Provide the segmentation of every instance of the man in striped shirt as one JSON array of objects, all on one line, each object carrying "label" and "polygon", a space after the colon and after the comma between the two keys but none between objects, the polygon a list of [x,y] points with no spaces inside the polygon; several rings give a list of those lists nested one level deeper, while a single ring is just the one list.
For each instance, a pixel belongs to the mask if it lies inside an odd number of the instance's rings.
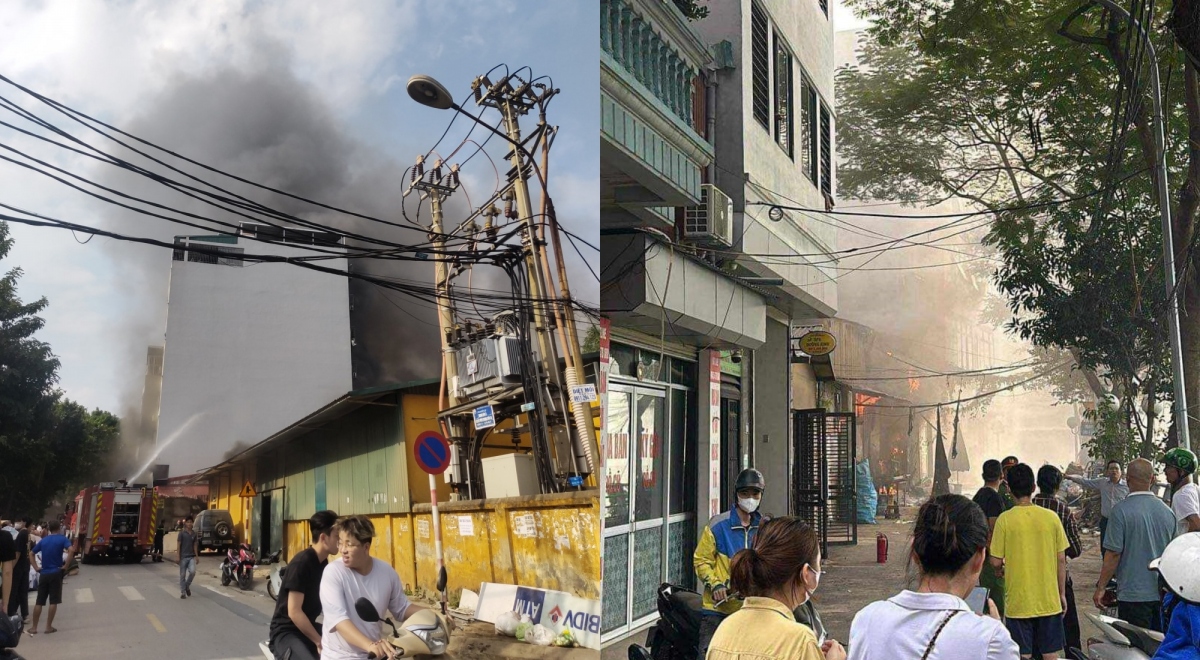
[{"label": "man in striped shirt", "polygon": [[[1037,476],[1038,494],[1033,497],[1034,504],[1055,512],[1061,521],[1068,540],[1069,546],[1065,552],[1068,559],[1078,558],[1082,551],[1077,522],[1066,503],[1055,496],[1063,480],[1063,473],[1054,465],[1044,465],[1039,470]],[[1068,569],[1066,580],[1066,592],[1067,602],[1064,617],[1064,630],[1067,649],[1081,648],[1080,627],[1074,600],[1073,583]]]}]

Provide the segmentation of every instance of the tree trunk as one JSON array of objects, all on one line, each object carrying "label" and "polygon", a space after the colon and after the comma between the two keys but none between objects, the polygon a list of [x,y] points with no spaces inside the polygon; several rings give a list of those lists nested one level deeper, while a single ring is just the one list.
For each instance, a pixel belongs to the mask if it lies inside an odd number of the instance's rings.
[{"label": "tree trunk", "polygon": [[1188,408],[1186,421],[1192,447],[1195,448],[1200,437],[1200,422],[1196,414],[1200,393],[1200,257],[1194,249],[1193,241],[1197,209],[1200,204],[1200,80],[1190,59],[1185,59],[1184,96],[1188,127],[1188,167],[1186,177],[1180,190],[1178,210],[1173,219],[1173,237],[1176,256],[1176,274],[1179,281],[1180,323],[1185,392]]}]

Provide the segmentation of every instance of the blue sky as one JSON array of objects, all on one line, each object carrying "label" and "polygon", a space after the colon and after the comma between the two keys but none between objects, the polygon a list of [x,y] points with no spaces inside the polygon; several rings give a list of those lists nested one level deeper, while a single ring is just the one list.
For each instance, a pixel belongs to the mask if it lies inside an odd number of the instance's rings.
[{"label": "blue sky", "polygon": [[[357,146],[349,152],[353,168],[406,166],[440,136],[452,114],[413,104],[404,85],[415,72],[433,75],[461,99],[473,78],[502,62],[552,77],[562,92],[551,107],[549,121],[562,127],[552,155],[551,189],[563,223],[595,242],[598,228],[598,35],[595,3],[555,0],[290,2],[227,0],[189,2],[73,0],[0,3],[0,58],[5,76],[116,126],[175,126],[149,136],[168,147],[186,148],[195,139],[184,122],[163,116],[164,100],[183,78],[220,79],[233,73],[292,77],[313,96],[329,125]],[[157,249],[98,239],[82,245],[68,232],[13,225],[16,246],[0,269],[24,268],[19,294],[27,301],[47,296],[46,326],[39,336],[61,358],[60,385],[70,399],[123,414],[122,406],[139,399],[146,345],[163,342],[169,256]],[[0,201],[84,224],[145,228],[145,235],[168,237],[186,231],[132,220],[96,201],[6,163],[0,163]],[[84,175],[102,176],[95,165],[41,146],[0,127],[0,143],[17,146]],[[484,197],[493,184],[493,170],[483,157],[472,161],[463,177],[476,198]],[[578,298],[598,303],[598,284],[572,253],[572,287]],[[457,120],[443,146],[457,146],[470,122]],[[0,93],[30,109],[41,108],[6,85]],[[493,143],[488,149],[498,160],[503,150]],[[598,269],[598,254],[584,252]],[[524,127],[531,130],[535,119],[525,118]]]}]

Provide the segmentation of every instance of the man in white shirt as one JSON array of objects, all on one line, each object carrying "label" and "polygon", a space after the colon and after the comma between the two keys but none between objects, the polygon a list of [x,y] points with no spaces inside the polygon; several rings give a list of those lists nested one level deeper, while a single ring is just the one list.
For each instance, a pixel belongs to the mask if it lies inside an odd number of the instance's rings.
[{"label": "man in white shirt", "polygon": [[1178,447],[1170,450],[1164,455],[1162,461],[1165,465],[1165,475],[1170,487],[1170,504],[1178,522],[1177,534],[1200,531],[1200,488],[1191,480],[1197,466],[1197,457],[1188,449]]},{"label": "man in white shirt", "polygon": [[[377,658],[394,659],[396,650],[384,639],[381,622],[386,612],[390,612],[397,622],[405,620],[424,607],[410,603],[405,595],[399,575],[388,563],[369,555],[371,542],[375,535],[373,524],[364,516],[348,516],[339,520],[335,529],[338,535],[340,560],[330,562],[321,577],[320,596],[323,615],[322,660],[366,660],[371,652]],[[366,597],[380,615],[380,622],[366,622],[359,617],[355,609],[355,601]]]},{"label": "man in white shirt", "polygon": [[1079,475],[1066,475],[1065,478],[1078,484],[1085,488],[1097,490],[1101,493],[1101,516],[1099,525],[1101,540],[1101,547],[1103,547],[1109,517],[1114,506],[1129,495],[1129,488],[1122,476],[1123,469],[1121,463],[1115,460],[1109,460],[1106,466],[1105,477],[1096,479],[1087,479]]}]

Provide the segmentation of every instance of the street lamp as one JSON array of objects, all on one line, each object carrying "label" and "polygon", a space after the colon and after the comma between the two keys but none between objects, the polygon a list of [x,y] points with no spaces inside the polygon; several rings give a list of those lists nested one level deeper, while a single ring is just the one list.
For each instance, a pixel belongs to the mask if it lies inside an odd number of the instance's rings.
[{"label": "street lamp", "polygon": [[448,90],[435,79],[430,76],[419,74],[411,77],[407,84],[407,90],[410,96],[419,103],[437,109],[448,109],[452,108],[459,110]]}]

